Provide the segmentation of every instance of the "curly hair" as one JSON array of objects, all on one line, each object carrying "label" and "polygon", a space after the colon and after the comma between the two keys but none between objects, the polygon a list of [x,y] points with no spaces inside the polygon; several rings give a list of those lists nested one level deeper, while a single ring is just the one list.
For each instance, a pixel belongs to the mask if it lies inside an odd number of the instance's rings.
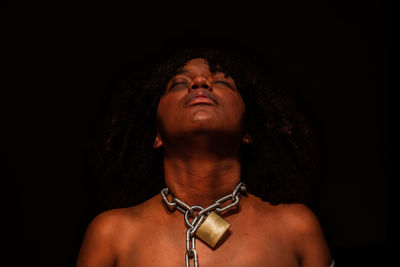
[{"label": "curly hair", "polygon": [[249,192],[273,204],[297,202],[307,204],[310,199],[310,180],[315,172],[315,149],[310,125],[286,92],[278,87],[273,74],[264,63],[242,49],[232,48],[213,48],[198,46],[189,48],[178,48],[161,52],[152,59],[142,64],[120,82],[110,102],[105,122],[93,145],[91,165],[92,173],[99,186],[99,201],[102,210],[139,204],[159,193],[165,186],[163,174],[163,147],[157,150],[153,148],[153,142],[157,132],[156,121],[156,113],[158,102],[169,80],[184,63],[194,58],[203,58],[207,60],[212,73],[218,70],[233,78],[245,104],[245,127],[252,137],[253,144],[242,144],[241,150],[242,162],[242,179],[246,184]]}]

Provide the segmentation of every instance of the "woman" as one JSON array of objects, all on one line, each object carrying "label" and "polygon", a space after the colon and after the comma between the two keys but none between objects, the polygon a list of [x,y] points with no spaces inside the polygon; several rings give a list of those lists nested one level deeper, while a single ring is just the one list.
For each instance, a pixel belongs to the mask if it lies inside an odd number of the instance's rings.
[{"label": "woman", "polygon": [[[98,158],[98,171],[102,173],[102,185],[106,188],[112,188],[105,201],[108,210],[98,215],[88,227],[76,266],[179,266],[192,264],[203,266],[329,266],[332,262],[327,244],[317,218],[307,206],[307,183],[313,166],[309,141],[310,130],[302,120],[292,120],[290,113],[285,110],[285,98],[251,62],[232,50],[225,50],[196,48],[181,51],[160,62],[150,75],[136,75],[122,84],[120,94],[113,106],[117,113],[112,113],[110,130]],[[220,237],[212,241],[200,234],[202,230]],[[214,225],[226,225],[224,231],[215,230]],[[210,222],[215,214],[217,223]]]}]

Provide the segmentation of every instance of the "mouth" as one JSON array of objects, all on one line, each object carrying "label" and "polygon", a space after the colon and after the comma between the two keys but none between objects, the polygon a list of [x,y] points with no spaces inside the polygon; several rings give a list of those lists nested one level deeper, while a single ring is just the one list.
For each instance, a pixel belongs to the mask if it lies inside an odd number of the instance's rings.
[{"label": "mouth", "polygon": [[188,106],[189,106],[201,104],[212,105],[216,105],[217,103],[215,99],[209,92],[205,91],[198,91],[189,97],[185,103],[186,108]]}]

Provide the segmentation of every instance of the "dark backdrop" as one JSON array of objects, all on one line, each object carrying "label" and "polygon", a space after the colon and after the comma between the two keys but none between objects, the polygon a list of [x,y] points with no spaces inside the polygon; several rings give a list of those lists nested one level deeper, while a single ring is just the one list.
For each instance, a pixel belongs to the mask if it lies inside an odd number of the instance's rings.
[{"label": "dark backdrop", "polygon": [[388,99],[386,65],[385,3],[381,1],[299,1],[274,3],[259,5],[247,1],[238,3],[212,4],[204,2],[192,2],[124,6],[74,3],[15,5],[10,7],[6,35],[6,75],[9,86],[2,88],[1,175],[3,181],[10,181],[12,187],[11,210],[6,219],[18,229],[11,232],[11,246],[19,251],[12,259],[17,266],[25,264],[41,266],[73,266],[86,227],[96,213],[94,199],[95,191],[87,175],[87,145],[103,115],[112,91],[118,80],[125,75],[136,62],[158,50],[173,39],[187,34],[220,36],[239,41],[261,55],[277,72],[282,86],[292,91],[302,107],[307,111],[319,133],[321,150],[321,176],[314,199],[314,210],[320,220],[338,266],[355,266],[385,260],[390,231],[389,216]]}]

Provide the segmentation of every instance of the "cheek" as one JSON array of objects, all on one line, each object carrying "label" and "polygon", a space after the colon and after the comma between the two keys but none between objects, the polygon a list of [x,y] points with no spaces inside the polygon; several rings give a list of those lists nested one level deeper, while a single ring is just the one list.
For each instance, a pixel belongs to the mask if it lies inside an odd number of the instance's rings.
[{"label": "cheek", "polygon": [[177,116],[177,111],[172,107],[179,107],[179,98],[173,97],[169,95],[162,97],[159,102],[157,109],[157,120],[158,120],[163,122],[168,121]]},{"label": "cheek", "polygon": [[245,106],[243,101],[240,95],[235,95],[226,99],[226,107],[232,111],[227,114],[231,114],[236,118],[241,118],[243,115],[245,111]]},{"label": "cheek", "polygon": [[157,120],[160,121],[165,121],[168,117],[169,112],[167,108],[168,106],[168,101],[164,100],[166,99],[161,99],[158,105],[157,110]]}]

